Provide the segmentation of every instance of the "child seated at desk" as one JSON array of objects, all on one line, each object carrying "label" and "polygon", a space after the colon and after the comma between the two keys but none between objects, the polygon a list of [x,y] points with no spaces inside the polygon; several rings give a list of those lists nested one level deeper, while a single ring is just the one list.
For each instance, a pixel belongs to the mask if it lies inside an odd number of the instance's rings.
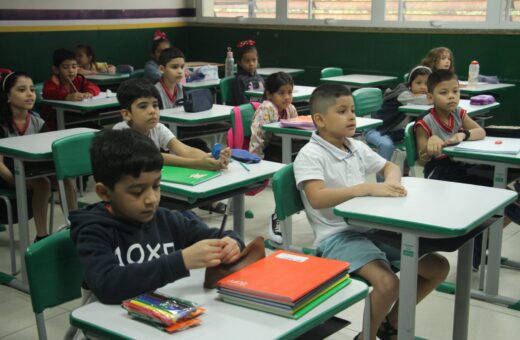
[{"label": "child seated at desk", "polygon": [[158,61],[160,71],[162,75],[158,82],[155,84],[160,96],[160,109],[169,109],[178,106],[177,101],[183,99],[183,89],[181,82],[184,77],[184,71],[185,57],[181,50],[175,47],[170,47],[161,51]]},{"label": "child seated at desk", "polygon": [[455,72],[454,59],[453,52],[449,48],[445,47],[437,47],[430,50],[425,57],[421,60],[421,65],[428,67],[433,71],[441,69],[449,70],[450,71]]},{"label": "child seated at desk", "polygon": [[122,129],[131,128],[152,139],[158,150],[168,150],[172,153],[165,152],[161,153],[164,159],[165,165],[169,165],[199,169],[206,170],[221,170],[227,168],[231,152],[229,148],[223,149],[218,160],[214,159],[211,155],[200,150],[189,146],[180,141],[176,137],[166,126],[159,122],[159,104],[160,96],[156,87],[145,79],[136,78],[125,81],[121,84],[117,91],[117,98],[121,106],[121,113],[124,121],[116,124],[112,129]]},{"label": "child seated at desk", "polygon": [[[47,131],[45,123],[36,112],[32,111],[36,100],[35,88],[31,78],[28,74],[21,72],[12,72],[5,77],[2,82],[0,105],[0,138],[5,138],[35,134]],[[27,180],[27,187],[33,191],[31,202],[36,230],[36,237],[34,243],[48,236],[47,219],[48,204],[51,191],[51,184],[56,187],[56,181],[54,177],[40,177]],[[0,156],[0,187],[5,187],[14,188],[14,164],[12,159]],[[68,206],[73,209],[77,207],[75,187],[72,180],[68,179],[64,181]]]},{"label": "child seated at desk", "polygon": [[[42,97],[46,99],[56,100],[79,101],[90,98],[99,94],[100,90],[97,85],[89,81],[82,75],[78,75],[78,66],[74,52],[67,49],[59,49],[54,51],[53,58],[53,64],[52,68],[53,74],[49,79],[44,82]],[[52,109],[43,105],[41,112],[42,116],[51,131],[56,129],[56,118]]]},{"label": "child seated at desk", "polygon": [[[370,327],[373,340],[376,335],[383,340],[393,340],[397,334],[398,303],[399,280],[390,267],[392,261],[400,259],[400,251],[385,244],[375,244],[368,237],[366,229],[359,229],[350,225],[342,218],[333,214],[332,207],[353,198],[363,196],[379,196],[398,197],[406,196],[406,190],[400,183],[401,176],[399,167],[381,157],[362,142],[352,138],[356,130],[356,117],[354,113],[354,102],[350,91],[347,87],[337,84],[325,84],[318,87],[311,96],[310,102],[311,113],[318,131],[312,134],[310,141],[299,152],[294,163],[294,169],[296,184],[301,191],[301,195],[307,216],[316,236],[315,243],[320,256],[351,262],[351,272],[365,279],[372,285]],[[449,270],[448,260],[437,254],[427,254],[418,261],[417,302],[425,297],[440,283],[444,280]],[[385,183],[366,183],[366,174],[378,172],[385,177]],[[365,339],[361,332],[354,339]]]},{"label": "child seated at desk", "polygon": [[148,80],[154,84],[159,81],[161,77],[161,73],[159,69],[159,65],[158,62],[160,54],[163,50],[170,47],[170,42],[167,37],[165,33],[160,31],[156,31],[153,37],[153,41],[151,49],[152,53],[152,59],[146,62],[144,66],[144,78]]},{"label": "child seated at desk", "polygon": [[[409,104],[428,104],[426,83],[431,70],[425,66],[418,66],[409,71],[408,82],[399,84],[394,90],[388,89],[385,91],[383,104],[380,110],[373,114],[371,118],[382,119],[384,124],[374,129],[368,130],[365,135],[366,141],[376,147],[380,156],[390,161],[395,150],[395,143],[403,140],[404,136],[404,128],[409,121],[404,113],[399,111],[399,106]],[[383,182],[384,178],[377,176],[378,182]]]},{"label": "child seated at desk", "polygon": [[100,73],[104,73],[115,74],[116,70],[115,65],[110,65],[105,62],[100,62],[96,61],[95,53],[93,49],[90,45],[81,44],[76,46],[75,52],[77,61],[79,66],[78,73],[82,75],[94,75]]},{"label": "child seated at desk", "polygon": [[209,267],[238,260],[243,243],[233,231],[225,231],[221,237],[219,229],[211,228],[199,220],[186,218],[180,213],[159,207],[161,170],[163,163],[163,158],[154,143],[141,133],[129,129],[125,130],[106,130],[94,138],[90,151],[96,193],[103,201],[79,210],[72,211],[70,215],[71,227],[71,237],[76,246],[79,257],[84,270],[84,288],[88,288],[94,296],[84,295],[84,302],[91,302],[96,298],[103,303],[118,304],[124,300],[158,288],[189,275],[189,269]]},{"label": "child seated at desk", "polygon": [[256,42],[252,40],[246,40],[237,44],[238,51],[237,52],[237,71],[235,81],[233,82],[232,93],[232,101],[233,105],[239,105],[247,103],[250,101],[245,95],[245,91],[250,90],[264,90],[264,81],[262,77],[258,75],[256,70],[258,65],[258,52],[255,46]]}]

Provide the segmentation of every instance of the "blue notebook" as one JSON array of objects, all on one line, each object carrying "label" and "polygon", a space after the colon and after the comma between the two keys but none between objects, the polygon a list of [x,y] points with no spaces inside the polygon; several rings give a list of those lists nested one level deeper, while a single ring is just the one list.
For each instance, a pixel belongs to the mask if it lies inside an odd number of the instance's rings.
[{"label": "blue notebook", "polygon": [[164,181],[193,186],[199,184],[216,177],[220,176],[222,172],[216,171],[200,170],[196,169],[168,166],[163,166],[161,173],[161,180]]}]

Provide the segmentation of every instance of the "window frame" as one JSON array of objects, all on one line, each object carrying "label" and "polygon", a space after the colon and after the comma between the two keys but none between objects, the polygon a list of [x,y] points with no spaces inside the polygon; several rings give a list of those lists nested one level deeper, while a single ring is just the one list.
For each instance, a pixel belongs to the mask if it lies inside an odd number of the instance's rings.
[{"label": "window frame", "polygon": [[508,21],[506,11],[511,0],[487,0],[486,19],[484,22],[450,22],[426,21],[422,22],[412,21],[407,22],[397,21],[384,21],[386,0],[372,0],[372,11],[371,20],[364,21],[358,20],[314,19],[287,19],[288,8],[288,4],[287,0],[276,0],[276,18],[272,19],[268,18],[255,18],[237,17],[233,18],[211,17],[205,17],[202,15],[203,11],[204,1],[200,0],[196,0],[196,15],[195,22],[206,23],[235,24],[262,25],[296,26],[296,27],[309,26],[334,27],[384,28],[406,28],[442,30],[444,29],[467,30],[507,30],[520,28],[520,22]]}]

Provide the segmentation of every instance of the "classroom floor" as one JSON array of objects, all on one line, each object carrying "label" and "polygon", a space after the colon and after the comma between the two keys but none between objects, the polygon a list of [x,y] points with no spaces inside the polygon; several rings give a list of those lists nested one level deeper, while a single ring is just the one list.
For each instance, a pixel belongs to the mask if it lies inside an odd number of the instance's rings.
[{"label": "classroom floor", "polygon": [[[472,299],[471,303],[468,339],[474,340],[501,339],[513,339],[520,334],[520,311]],[[0,339],[10,340],[37,339],[36,325],[29,296],[9,287],[0,285],[0,310],[3,311],[0,320]],[[416,334],[422,338],[433,339],[451,339],[452,332],[454,296],[433,291],[417,308],[416,323]],[[246,242],[258,235],[267,236],[266,222],[273,210],[274,204],[271,188],[267,187],[262,193],[252,197],[246,197],[246,208],[254,211],[254,219],[246,219]],[[69,324],[69,312],[78,306],[79,301],[74,301],[45,311],[48,339],[62,339]],[[337,315],[352,322],[349,326],[327,339],[352,339],[361,329],[363,302]],[[520,262],[520,226],[511,223],[504,231],[503,246],[503,255]],[[505,269],[500,271],[500,294],[520,298],[520,271]],[[300,213],[293,218],[295,235],[293,242],[304,245],[311,245],[313,236],[304,214]],[[0,271],[6,272],[10,271],[7,232],[0,232]],[[203,220],[211,226],[219,226],[221,218],[203,211],[195,210]],[[451,264],[449,281],[455,281],[456,263],[456,253],[445,253]],[[94,202],[98,199],[93,191],[92,182],[90,182],[85,195],[80,201]],[[63,220],[61,213],[56,205],[58,223]],[[478,280],[478,273],[473,273],[474,285]],[[31,223],[31,233],[34,234],[34,228]],[[230,219],[227,227],[231,227]]]}]

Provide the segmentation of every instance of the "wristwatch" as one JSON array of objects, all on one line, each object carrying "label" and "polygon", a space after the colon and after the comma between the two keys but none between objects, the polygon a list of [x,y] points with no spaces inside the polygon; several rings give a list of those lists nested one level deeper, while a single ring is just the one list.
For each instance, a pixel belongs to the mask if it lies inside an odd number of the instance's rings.
[{"label": "wristwatch", "polygon": [[467,129],[463,129],[463,131],[462,131],[465,135],[464,139],[463,140],[463,141],[467,141],[470,137],[471,136],[471,132]]}]

